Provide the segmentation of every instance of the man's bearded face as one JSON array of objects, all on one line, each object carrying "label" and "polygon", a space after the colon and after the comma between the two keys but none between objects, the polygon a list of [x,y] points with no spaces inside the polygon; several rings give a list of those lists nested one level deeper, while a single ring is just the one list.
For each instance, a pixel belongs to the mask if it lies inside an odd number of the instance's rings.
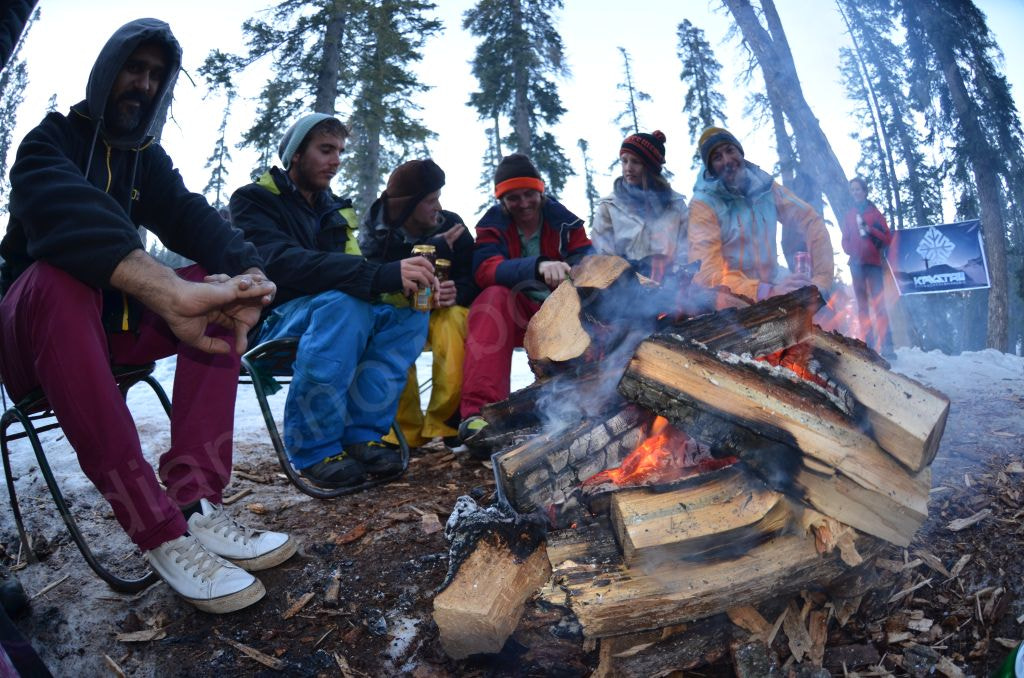
[{"label": "man's bearded face", "polygon": [[166,59],[164,48],[157,44],[142,44],[128,58],[115,80],[108,100],[105,118],[109,127],[115,131],[125,133],[135,130],[143,121],[148,119],[155,97],[166,75]]}]

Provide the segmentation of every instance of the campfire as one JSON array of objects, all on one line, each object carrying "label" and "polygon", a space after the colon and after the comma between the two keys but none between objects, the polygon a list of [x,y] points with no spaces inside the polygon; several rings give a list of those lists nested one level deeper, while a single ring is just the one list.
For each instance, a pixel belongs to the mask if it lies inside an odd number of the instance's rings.
[{"label": "campfire", "polygon": [[[521,515],[543,516],[548,525],[543,564],[517,580],[530,589],[504,598],[517,603],[499,612],[516,618],[496,623],[497,607],[486,607],[497,649],[461,644],[458,615],[437,622],[449,653],[500,650],[500,628],[513,628],[524,602],[539,586],[544,599],[571,609],[588,638],[607,638],[668,627],[832,581],[878,553],[886,542],[906,547],[926,518],[931,465],[942,434],[950,402],[942,395],[888,369],[888,364],[862,343],[822,329],[813,320],[825,302],[813,286],[756,304],[727,292],[690,286],[685,271],[667,275],[661,286],[635,275],[621,258],[589,256],[553,294],[530,323],[524,344],[539,381],[482,411],[489,424],[473,443],[491,448],[499,500]],[[446,608],[448,589],[435,599],[435,609]],[[522,576],[522,557],[505,563]],[[482,570],[466,577],[488,577]]]}]

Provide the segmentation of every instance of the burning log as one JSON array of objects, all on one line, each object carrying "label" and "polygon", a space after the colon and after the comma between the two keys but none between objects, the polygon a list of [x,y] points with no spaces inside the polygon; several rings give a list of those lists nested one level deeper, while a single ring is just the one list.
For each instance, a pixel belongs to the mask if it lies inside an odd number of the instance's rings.
[{"label": "burning log", "polygon": [[631,271],[631,265],[623,258],[612,255],[591,255],[584,258],[572,271],[572,282],[575,287],[602,290],[609,288],[624,275]]},{"label": "burning log", "polygon": [[533,362],[541,360],[560,362],[568,361],[583,356],[591,344],[591,338],[584,328],[580,316],[582,307],[580,297],[572,282],[565,280],[556,288],[531,320],[524,336],[523,345]]},{"label": "burning log", "polygon": [[[752,356],[775,354],[814,334],[808,320],[817,305],[803,306],[807,289],[747,308],[683,322],[640,343],[619,385],[624,396],[668,418],[676,427],[724,452],[738,454],[775,489],[786,491],[828,515],[865,532],[905,546],[926,518],[930,475],[925,471],[913,475],[876,442],[864,421],[863,408],[848,388],[826,382],[824,387],[814,380],[735,352],[747,348]],[[930,426],[941,430],[945,409],[937,406],[931,411],[942,416]],[[914,383],[894,375],[889,384]],[[914,391],[923,396],[937,397],[922,387]]]},{"label": "burning log", "polygon": [[573,270],[571,280],[563,281],[554,291],[531,320],[524,336],[523,345],[533,365],[544,365],[554,362],[564,362],[583,357],[591,346],[591,338],[585,327],[584,306],[577,288],[590,292],[610,288],[622,279],[636,283],[637,277],[626,260],[616,256],[596,255],[585,257]]},{"label": "burning log", "polygon": [[656,492],[648,489],[617,492],[611,499],[611,521],[622,549],[625,562],[630,566],[673,559],[700,557],[706,559],[728,557],[744,551],[780,533],[792,523],[792,509],[784,496],[770,490],[760,481],[741,469],[734,466],[712,474],[701,475],[697,484],[665,492]]},{"label": "burning log", "polygon": [[660,320],[691,316],[715,310],[747,306],[748,300],[734,295],[724,288],[709,289],[690,284],[691,274],[678,271],[671,284],[661,285],[634,272],[626,260],[616,256],[593,255],[584,258],[573,270],[571,280],[564,281],[549,297],[527,327],[523,343],[535,372],[550,373],[556,365],[604,358],[629,336],[652,332]]},{"label": "burning log", "polygon": [[950,406],[949,398],[905,376],[888,371],[886,363],[860,342],[816,328],[808,341],[814,350],[814,357],[828,374],[848,388],[863,408],[864,417],[878,445],[911,470],[920,471],[932,462],[937,452]]},{"label": "burning log", "polygon": [[445,536],[450,542],[449,571],[434,601],[434,620],[438,627],[441,643],[447,653],[454,658],[463,658],[472,654],[498,652],[517,625],[527,600],[550,576],[550,567],[543,544],[543,531],[537,521],[517,514],[504,503],[482,509],[470,497],[459,498],[445,528]]},{"label": "burning log", "polygon": [[[756,468],[774,488],[783,490],[792,483],[813,495],[807,497],[818,510],[866,532],[906,546],[927,515],[928,487],[911,475],[828,402],[813,396],[811,389],[778,382],[762,369],[745,363],[726,364],[703,349],[656,338],[640,345],[619,387],[624,395],[666,417],[676,426],[699,438],[727,445]],[[875,500],[911,520],[893,533],[874,521]],[[862,502],[871,519],[853,521],[841,504]],[[690,414],[694,408],[703,414],[678,420],[680,411]],[[731,425],[734,429],[725,436],[721,431]],[[676,403],[687,407],[673,408]]]},{"label": "burning log", "polygon": [[588,419],[554,433],[536,435],[524,443],[502,453],[495,458],[499,487],[504,497],[522,514],[566,502],[583,480],[610,466],[615,466],[647,436],[651,418],[649,414],[638,408],[627,406],[616,414],[606,419]]}]

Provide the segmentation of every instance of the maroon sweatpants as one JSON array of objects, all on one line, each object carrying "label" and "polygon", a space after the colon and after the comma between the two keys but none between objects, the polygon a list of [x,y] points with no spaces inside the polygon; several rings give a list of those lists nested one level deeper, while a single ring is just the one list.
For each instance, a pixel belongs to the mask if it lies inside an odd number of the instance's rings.
[{"label": "maroon sweatpants", "polygon": [[[101,293],[65,272],[37,261],[17,279],[0,302],[0,375],[15,401],[41,386],[75,452],[83,471],[109,502],[120,525],[143,551],[185,534],[187,525],[179,508],[204,498],[219,503],[231,471],[233,420],[240,357],[235,353],[213,356],[180,343],[160,317],[145,309],[137,332],[107,333],[101,323]],[[171,447],[159,460],[160,481],[143,455],[135,423],[113,379],[110,365],[141,365],[177,353],[172,401]],[[177,271],[186,280],[201,280],[206,273],[197,265]],[[225,337],[233,347],[233,335],[216,326],[208,334]]]},{"label": "maroon sweatpants", "polygon": [[467,321],[467,333],[460,414],[463,419],[478,414],[483,405],[505,399],[510,395],[511,362],[514,348],[522,345],[527,324],[542,305],[523,294],[506,287],[495,285],[484,289],[472,303]]}]

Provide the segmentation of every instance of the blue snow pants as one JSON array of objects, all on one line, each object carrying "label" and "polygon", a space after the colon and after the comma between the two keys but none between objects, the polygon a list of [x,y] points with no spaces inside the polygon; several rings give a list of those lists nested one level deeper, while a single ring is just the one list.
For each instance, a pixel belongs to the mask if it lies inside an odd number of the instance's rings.
[{"label": "blue snow pants", "polygon": [[320,294],[293,299],[272,310],[261,326],[258,342],[288,337],[299,337],[299,346],[284,412],[284,442],[292,465],[301,470],[341,451],[345,445],[378,440],[388,432],[393,422],[408,370],[421,352],[427,337],[429,313],[361,300],[340,291],[327,291]]}]

